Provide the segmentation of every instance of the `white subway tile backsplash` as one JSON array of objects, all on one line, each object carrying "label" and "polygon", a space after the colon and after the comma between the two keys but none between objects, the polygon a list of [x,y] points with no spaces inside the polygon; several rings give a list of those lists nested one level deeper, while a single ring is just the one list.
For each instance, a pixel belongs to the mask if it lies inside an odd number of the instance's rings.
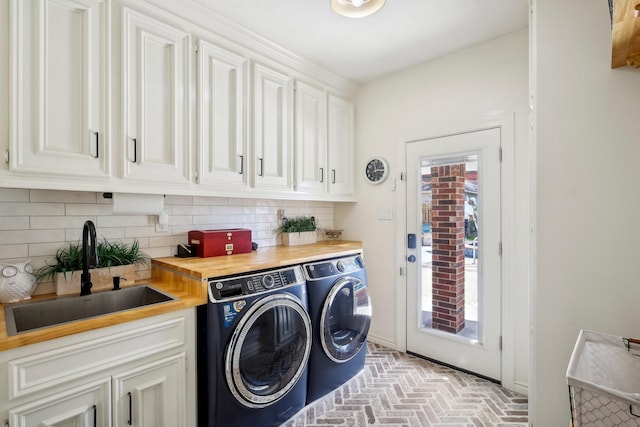
[{"label": "white subway tile backsplash", "polygon": [[[169,214],[169,233],[156,233],[155,228],[157,217],[153,215],[112,215],[112,200],[103,198],[103,193],[12,189],[0,188],[0,260],[31,259],[34,267],[38,268],[52,261],[57,250],[64,247],[70,242],[79,242],[82,236],[82,226],[88,218],[96,223],[98,239],[119,240],[127,243],[138,242],[142,252],[153,258],[175,255],[177,244],[186,243],[188,231],[222,228],[247,228],[252,230],[252,240],[262,248],[281,244],[274,231],[279,226],[277,211],[283,208],[287,217],[302,216],[315,216],[319,226],[333,229],[334,207],[332,202],[287,201],[267,199],[255,199],[179,196],[166,196],[165,207]],[[150,277],[150,265],[138,267],[137,277],[142,279]],[[53,292],[52,283],[42,283],[36,293]]]},{"label": "white subway tile backsplash", "polygon": [[146,248],[144,251],[145,255],[146,254],[151,258],[167,257],[175,255],[174,254],[174,249],[170,247],[158,247],[156,248]]},{"label": "white subway tile backsplash", "polygon": [[14,203],[10,202],[6,203],[0,202],[0,216],[39,216],[46,215],[50,216],[57,215],[65,215],[65,206],[61,203]]},{"label": "white subway tile backsplash", "polygon": [[255,210],[250,208],[239,206],[216,206],[212,209],[212,213],[216,214],[233,215],[239,215],[243,214],[247,212],[255,213]]},{"label": "white subway tile backsplash", "polygon": [[20,189],[0,188],[0,202],[29,202],[29,189]]},{"label": "white subway tile backsplash", "polygon": [[113,206],[111,203],[105,204],[88,204],[82,203],[74,204],[68,203],[70,204],[66,204],[66,215],[77,216],[98,216],[111,215],[113,210]]},{"label": "white subway tile backsplash", "polygon": [[38,243],[28,244],[28,252],[29,256],[34,257],[50,256],[55,253],[60,249],[67,247],[69,243],[65,242]]},{"label": "white subway tile backsplash", "polygon": [[193,217],[193,224],[202,226],[203,225],[209,225],[218,224],[217,228],[222,228],[219,224],[229,224],[229,215],[197,215]]},{"label": "white subway tile backsplash", "polygon": [[228,205],[229,199],[225,198],[216,197],[194,196],[193,199],[193,205],[197,205],[218,206],[224,206]]},{"label": "white subway tile backsplash", "polygon": [[174,205],[176,206],[171,206],[173,215],[207,215],[211,213],[211,206],[188,206]]},{"label": "white subway tile backsplash", "polygon": [[29,201],[33,203],[36,202],[72,203],[91,203],[95,204],[97,200],[97,193],[89,192],[65,191],[39,190],[30,190],[30,197]]},{"label": "white subway tile backsplash", "polygon": [[168,247],[172,248],[185,241],[187,236],[177,235],[176,236],[154,237],[149,237],[149,248]]},{"label": "white subway tile backsplash", "polygon": [[181,196],[169,195],[165,197],[165,206],[172,205],[193,205],[193,197],[191,196]]},{"label": "white subway tile backsplash", "polygon": [[170,226],[181,225],[189,225],[193,224],[193,218],[192,216],[182,215],[170,215],[169,218],[169,224]]},{"label": "white subway tile backsplash", "polygon": [[4,241],[3,244],[0,244],[0,262],[14,260],[29,257],[29,248],[27,244],[4,244]]},{"label": "white subway tile backsplash", "polygon": [[28,229],[29,227],[29,217],[25,216],[19,216],[15,217],[0,217],[0,230],[7,230]]},{"label": "white subway tile backsplash", "polygon": [[30,220],[30,227],[32,230],[41,229],[79,229],[81,230],[85,221],[90,220],[95,221],[95,217],[75,216],[41,216],[39,217],[32,217]]},{"label": "white subway tile backsplash", "polygon": [[6,245],[30,243],[47,242],[63,242],[65,239],[65,234],[64,230],[5,230],[0,232],[0,246]]},{"label": "white subway tile backsplash", "polygon": [[122,226],[126,227],[141,226],[146,226],[155,225],[155,220],[156,216],[153,216],[153,223],[151,220],[152,216],[148,215],[114,215],[110,216],[99,216],[95,225],[97,228],[104,227],[109,227]]},{"label": "white subway tile backsplash", "polygon": [[143,237],[151,235],[156,234],[155,225],[151,227],[125,227],[124,232],[126,238],[134,238]]}]

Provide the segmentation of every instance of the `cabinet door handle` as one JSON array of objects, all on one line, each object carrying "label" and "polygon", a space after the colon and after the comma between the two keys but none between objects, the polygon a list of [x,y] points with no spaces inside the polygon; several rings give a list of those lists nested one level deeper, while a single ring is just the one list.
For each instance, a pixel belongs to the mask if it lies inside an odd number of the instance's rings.
[{"label": "cabinet door handle", "polygon": [[258,158],[259,166],[258,176],[263,177],[263,158]]},{"label": "cabinet door handle", "polygon": [[138,162],[137,161],[137,139],[135,138],[129,138],[130,142],[131,145],[132,143],[133,149],[133,158],[131,161],[134,163]]},{"label": "cabinet door handle", "polygon": [[92,154],[92,157],[97,158],[95,159],[99,158],[99,134],[100,133],[91,131],[91,135],[93,138],[94,143],[93,145],[95,148],[95,154]]},{"label": "cabinet door handle", "polygon": [[93,427],[97,427],[97,406],[95,405],[93,405]]},{"label": "cabinet door handle", "polygon": [[127,424],[130,425],[132,425],[132,393],[130,392],[128,392],[129,409],[128,416]]},{"label": "cabinet door handle", "polygon": [[238,173],[241,175],[243,174],[243,168],[244,170],[243,161],[243,155],[238,155],[240,163],[240,169]]},{"label": "cabinet door handle", "polygon": [[331,169],[332,178],[331,179],[331,183],[334,184],[335,184],[336,180],[336,171],[335,169]]},{"label": "cabinet door handle", "polygon": [[324,169],[322,166],[320,169],[320,180],[319,180],[321,183],[324,182]]}]

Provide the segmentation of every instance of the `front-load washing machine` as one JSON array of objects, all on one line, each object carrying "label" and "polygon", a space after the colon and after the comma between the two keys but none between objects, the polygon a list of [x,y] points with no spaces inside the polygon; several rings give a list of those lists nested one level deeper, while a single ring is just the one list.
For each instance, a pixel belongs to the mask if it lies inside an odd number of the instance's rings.
[{"label": "front-load washing machine", "polygon": [[370,325],[372,309],[368,290],[365,266],[361,254],[311,263],[303,265],[307,283],[310,316],[313,328],[313,344],[309,361],[307,403],[314,401],[340,386],[363,369],[365,361],[367,333]]},{"label": "front-load washing machine", "polygon": [[247,275],[208,279],[208,304],[198,307],[198,423],[200,427],[263,426],[278,426],[306,405],[307,365],[312,342],[311,320],[308,314],[307,299],[304,275],[300,266],[252,273]]}]

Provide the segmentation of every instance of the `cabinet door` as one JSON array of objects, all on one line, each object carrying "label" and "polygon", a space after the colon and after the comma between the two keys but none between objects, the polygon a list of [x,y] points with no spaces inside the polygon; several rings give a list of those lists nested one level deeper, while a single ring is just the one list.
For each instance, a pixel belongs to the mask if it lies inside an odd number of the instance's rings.
[{"label": "cabinet door", "polygon": [[184,353],[179,354],[145,365],[117,375],[113,376],[114,402],[114,426],[159,427],[178,427],[185,426],[186,420],[185,414],[186,410],[185,402],[186,388],[185,369],[186,357]]},{"label": "cabinet door", "polygon": [[199,156],[198,182],[202,184],[220,184],[244,186],[246,182],[245,131],[246,79],[245,81],[246,58],[205,41],[200,41],[198,51],[198,92],[199,121],[198,126]]},{"label": "cabinet door", "polygon": [[295,92],[295,144],[296,154],[295,158],[296,184],[296,189],[303,192],[317,194],[324,194],[327,190],[328,175],[327,162],[327,95],[325,91],[301,82],[297,82]]},{"label": "cabinet door", "polygon": [[285,74],[259,64],[254,64],[253,73],[253,92],[254,111],[253,124],[254,128],[253,141],[255,153],[254,182],[256,188],[278,190],[291,188],[291,131],[290,127],[291,119],[291,78]]},{"label": "cabinet door", "polygon": [[122,137],[125,150],[125,160],[124,177],[146,181],[179,183],[189,181],[189,162],[190,144],[189,117],[190,35],[168,24],[142,14],[123,6],[121,16],[122,45],[123,133]]},{"label": "cabinet door", "polygon": [[349,195],[353,193],[353,180],[354,144],[353,140],[354,114],[354,108],[352,104],[331,94],[328,99],[328,139],[329,151],[329,193],[339,195]]},{"label": "cabinet door", "polygon": [[10,167],[12,171],[44,174],[106,177],[108,172],[104,98],[105,10],[103,1],[87,0],[12,0],[10,5],[11,15],[11,75],[10,136],[11,142]]},{"label": "cabinet door", "polygon": [[9,425],[15,427],[111,427],[111,395],[110,378],[73,390],[51,395],[45,399],[27,404],[9,411]]}]

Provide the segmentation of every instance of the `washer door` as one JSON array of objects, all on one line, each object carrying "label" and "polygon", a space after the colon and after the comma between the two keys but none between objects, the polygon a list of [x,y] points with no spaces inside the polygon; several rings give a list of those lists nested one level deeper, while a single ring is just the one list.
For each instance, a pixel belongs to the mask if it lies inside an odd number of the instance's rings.
[{"label": "washer door", "polygon": [[341,363],[349,361],[357,354],[365,343],[371,320],[371,305],[367,285],[360,279],[353,277],[344,277],[337,281],[331,289],[322,307],[320,321],[320,337],[323,350],[328,357],[335,362]]},{"label": "washer door", "polygon": [[298,382],[306,367],[310,352],[312,338],[310,318],[301,301],[292,294],[271,294],[260,300],[250,307],[239,322],[232,336],[225,355],[225,370],[228,387],[239,403],[252,408],[259,408],[267,406],[279,400]]}]

